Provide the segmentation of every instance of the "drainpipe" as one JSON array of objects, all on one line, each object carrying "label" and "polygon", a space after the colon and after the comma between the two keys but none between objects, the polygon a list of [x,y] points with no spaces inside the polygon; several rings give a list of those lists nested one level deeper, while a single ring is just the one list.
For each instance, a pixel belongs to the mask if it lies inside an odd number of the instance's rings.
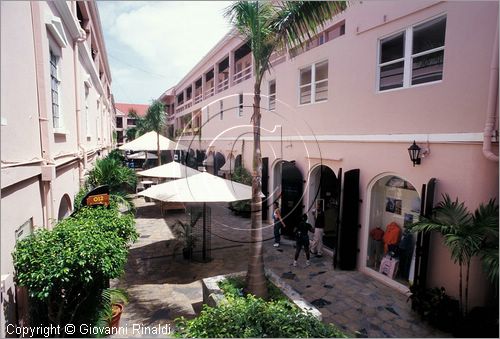
[{"label": "drainpipe", "polygon": [[32,27],[34,50],[37,96],[37,101],[39,120],[39,133],[42,157],[43,161],[41,165],[42,175],[41,188],[42,192],[41,196],[42,200],[43,224],[44,228],[49,228],[50,224],[49,221],[53,216],[53,206],[51,198],[52,194],[51,180],[55,177],[55,168],[54,161],[50,158],[49,137],[49,121],[47,115],[46,88],[46,84],[44,76],[44,68],[43,47],[42,40],[43,38],[41,30],[42,25],[39,2],[31,2]]},{"label": "drainpipe", "polygon": [[[80,187],[83,186],[84,180],[84,169],[86,166],[86,151],[82,144],[81,139],[81,104],[79,87],[80,83],[79,81],[78,60],[78,51],[79,45],[77,44],[84,42],[86,39],[84,32],[81,36],[75,39],[73,45],[74,51],[73,55],[74,69],[74,82],[75,102],[76,124],[76,131],[77,141],[78,155],[79,181]],[[83,156],[83,162],[81,161]]]},{"label": "drainpipe", "polygon": [[483,135],[483,154],[488,159],[495,162],[499,162],[499,156],[492,152],[492,142],[491,140],[495,130],[496,110],[497,109],[498,97],[499,55],[499,45],[498,20],[497,25],[494,42],[493,53],[490,69],[489,94],[488,95],[487,114]]}]

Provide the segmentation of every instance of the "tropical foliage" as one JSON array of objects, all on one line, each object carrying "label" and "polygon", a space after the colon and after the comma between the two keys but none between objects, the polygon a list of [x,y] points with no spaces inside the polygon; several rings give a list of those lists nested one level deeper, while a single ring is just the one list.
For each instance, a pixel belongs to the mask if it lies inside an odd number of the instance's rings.
[{"label": "tropical foliage", "polygon": [[323,338],[347,337],[343,333],[331,324],[325,324],[308,314],[304,313],[289,301],[282,297],[277,297],[273,300],[267,301],[249,294],[244,297],[238,281],[229,281],[220,286],[224,289],[226,301],[221,303],[218,307],[211,307],[204,305],[202,312],[197,318],[190,320],[181,317],[176,320],[176,336],[188,338],[222,338],[226,337],[255,338],[269,337],[280,338],[306,338],[310,337]]},{"label": "tropical foliage", "polygon": [[253,151],[252,184],[252,211],[251,240],[254,245],[250,247],[249,262],[247,278],[249,291],[258,296],[265,297],[267,293],[265,285],[264,268],[262,246],[262,221],[261,217],[262,201],[260,196],[261,188],[262,162],[260,140],[260,128],[261,114],[260,110],[261,94],[261,85],[264,75],[270,68],[270,59],[273,52],[284,50],[287,46],[292,47],[302,43],[304,38],[309,37],[316,32],[316,29],[346,7],[346,2],[338,1],[284,1],[280,2],[262,1],[239,1],[231,4],[227,10],[226,15],[242,37],[250,46],[253,57],[254,91],[254,97],[252,121],[254,147]]},{"label": "tropical foliage", "polygon": [[125,194],[130,189],[134,189],[137,182],[137,178],[134,170],[124,166],[122,162],[116,159],[116,157],[105,157],[107,158],[97,160],[94,168],[89,171],[85,186],[88,190],[103,185],[108,185],[111,193],[116,194]]},{"label": "tropical foliage", "polygon": [[[444,195],[442,201],[436,206],[430,219],[423,218],[408,228],[415,232],[439,232],[443,237],[443,242],[450,250],[452,260],[459,265],[459,298],[461,314],[466,315],[468,311],[468,289],[471,261],[474,256],[481,255],[491,281],[498,284],[498,219],[499,207],[495,200],[491,200],[485,205],[481,204],[479,208],[473,214],[468,211],[463,202],[459,203],[458,198],[453,202],[448,195]],[[465,285],[463,279],[465,269]],[[496,253],[493,252],[496,245]]]}]

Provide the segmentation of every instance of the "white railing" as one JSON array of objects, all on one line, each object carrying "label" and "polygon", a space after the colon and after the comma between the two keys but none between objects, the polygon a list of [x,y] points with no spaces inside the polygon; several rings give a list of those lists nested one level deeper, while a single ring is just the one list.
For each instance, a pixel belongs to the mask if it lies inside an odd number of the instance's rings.
[{"label": "white railing", "polygon": [[237,84],[245,80],[250,78],[252,75],[252,65],[250,65],[248,66],[239,72],[234,74],[234,75],[233,79],[235,84]]},{"label": "white railing", "polygon": [[207,90],[206,91],[204,97],[206,99],[214,95],[215,94],[214,91],[214,87],[211,88]]},{"label": "white railing", "polygon": [[220,82],[217,87],[217,91],[218,93],[223,91],[229,88],[229,78],[226,78],[226,79]]},{"label": "white railing", "polygon": [[196,95],[194,99],[194,104],[196,104],[202,101],[203,100],[203,96],[201,92],[199,93],[201,94]]}]

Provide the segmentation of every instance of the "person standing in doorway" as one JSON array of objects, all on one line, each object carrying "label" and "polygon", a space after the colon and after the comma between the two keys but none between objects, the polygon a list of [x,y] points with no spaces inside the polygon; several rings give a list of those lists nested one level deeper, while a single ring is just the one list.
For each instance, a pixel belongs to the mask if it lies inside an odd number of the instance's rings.
[{"label": "person standing in doorway", "polygon": [[318,202],[316,209],[315,223],[314,232],[314,238],[311,247],[311,253],[316,255],[318,257],[322,257],[323,243],[323,237],[324,233],[325,221],[324,213],[322,209],[320,204]]},{"label": "person standing in doorway", "polygon": [[280,242],[281,236],[280,238],[281,232],[281,228],[286,226],[283,221],[281,215],[279,204],[278,202],[274,202],[273,218],[274,226],[274,236],[275,242],[273,246],[275,247],[279,247],[280,246]]},{"label": "person standing in doorway", "polygon": [[303,246],[306,256],[306,267],[310,266],[310,260],[309,262],[310,257],[309,248],[309,237],[308,232],[313,232],[313,226],[307,222],[307,214],[304,214],[301,221],[295,230],[296,238],[296,250],[294,260],[292,265],[295,267],[297,266],[297,262],[300,252]]}]

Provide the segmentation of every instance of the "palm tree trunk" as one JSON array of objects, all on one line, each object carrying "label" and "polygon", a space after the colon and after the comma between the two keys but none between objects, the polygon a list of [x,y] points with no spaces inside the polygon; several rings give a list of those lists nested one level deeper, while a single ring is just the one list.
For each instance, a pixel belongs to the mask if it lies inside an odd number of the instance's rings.
[{"label": "palm tree trunk", "polygon": [[462,282],[463,278],[462,280],[463,273],[462,275],[463,267],[462,263],[460,263],[459,270],[460,268],[459,275],[459,301],[460,313],[462,316],[464,315],[463,310],[463,300]]},{"label": "palm tree trunk", "polygon": [[465,306],[464,315],[467,316],[468,312],[468,287],[469,283],[470,267],[470,258],[467,263],[466,281],[465,286]]},{"label": "palm tree trunk", "polygon": [[261,118],[260,109],[260,81],[256,78],[254,88],[254,100],[252,121],[254,145],[253,155],[252,180],[251,225],[251,243],[249,251],[249,258],[247,276],[247,284],[248,292],[258,297],[267,298],[267,287],[264,269],[262,233],[262,214],[261,210],[262,206],[262,200],[260,196],[261,189],[262,161],[260,139],[260,122]]},{"label": "palm tree trunk", "polygon": [[158,162],[158,166],[162,165],[161,164],[161,156],[160,145],[159,138],[159,134],[157,131],[157,152]]}]

